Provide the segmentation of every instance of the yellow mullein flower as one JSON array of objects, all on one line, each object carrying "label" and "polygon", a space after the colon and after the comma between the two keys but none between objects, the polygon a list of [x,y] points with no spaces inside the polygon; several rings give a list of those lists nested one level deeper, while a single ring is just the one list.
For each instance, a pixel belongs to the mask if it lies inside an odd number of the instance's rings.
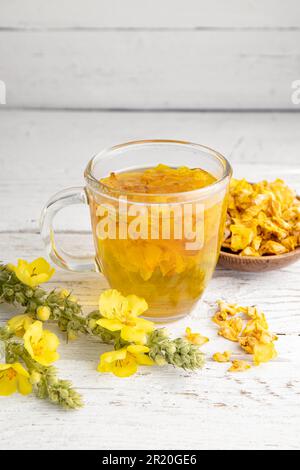
[{"label": "yellow mullein flower", "polygon": [[29,374],[25,368],[19,363],[15,363],[11,364],[0,364],[0,396],[7,396],[17,392],[17,391],[23,395],[27,395],[31,393],[32,389],[32,386],[29,380]]},{"label": "yellow mullein flower", "polygon": [[145,353],[149,352],[149,348],[145,346],[139,345],[131,345],[118,350],[108,352],[101,355],[99,364],[97,368],[98,371],[104,373],[110,372],[119,377],[128,377],[136,373],[139,365],[153,365],[154,361]]},{"label": "yellow mullein flower", "polygon": [[110,289],[101,294],[99,301],[99,309],[101,314],[104,318],[98,319],[97,324],[110,331],[120,331],[121,337],[125,341],[143,344],[147,341],[147,334],[154,330],[154,323],[137,317],[147,310],[148,306],[145,300],[134,295],[130,295],[125,297],[116,290]]},{"label": "yellow mullein flower", "polygon": [[45,366],[48,366],[58,359],[59,355],[56,350],[59,344],[59,340],[55,334],[47,330],[43,330],[43,324],[39,321],[35,321],[26,331],[24,337],[24,344],[25,348],[33,359],[37,362]]},{"label": "yellow mullein flower", "polygon": [[192,332],[191,329],[192,328],[187,327],[185,331],[186,335],[185,336],[187,340],[188,341],[193,344],[201,346],[209,341],[209,338],[203,336],[199,333]]},{"label": "yellow mullein flower", "polygon": [[14,333],[17,337],[23,337],[25,333],[28,328],[33,322],[33,320],[31,316],[24,314],[20,315],[18,315],[11,318],[7,323],[8,326],[10,331]]},{"label": "yellow mullein flower", "polygon": [[8,266],[9,269],[15,273],[19,280],[30,287],[35,287],[40,284],[46,282],[51,278],[55,271],[46,260],[42,258],[39,258],[30,263],[25,260],[19,259],[17,266],[10,264]]}]

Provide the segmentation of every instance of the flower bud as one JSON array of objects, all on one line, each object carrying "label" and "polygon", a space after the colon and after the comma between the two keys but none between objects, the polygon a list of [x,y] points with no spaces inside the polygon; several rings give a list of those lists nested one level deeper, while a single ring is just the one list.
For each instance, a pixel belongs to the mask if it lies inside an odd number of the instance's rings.
[{"label": "flower bud", "polygon": [[49,307],[47,306],[41,306],[36,309],[37,318],[42,321],[46,321],[49,320],[51,313],[51,311]]},{"label": "flower bud", "polygon": [[71,340],[75,340],[79,337],[78,336],[75,331],[70,330],[67,334],[68,340],[73,341]]},{"label": "flower bud", "polygon": [[61,388],[60,393],[61,398],[66,399],[69,397],[69,393],[68,390],[64,389],[62,389]]},{"label": "flower bud", "polygon": [[16,302],[17,302],[22,305],[24,302],[25,304],[26,299],[23,293],[19,292],[18,291],[15,295],[15,298]]},{"label": "flower bud", "polygon": [[89,320],[88,325],[91,330],[94,330],[92,329],[96,328],[97,324],[96,320],[92,318],[92,319]]},{"label": "flower bud", "polygon": [[65,299],[66,298],[70,296],[70,291],[69,291],[66,289],[62,289],[59,294],[61,298]]},{"label": "flower bud", "polygon": [[26,289],[25,293],[26,297],[30,298],[32,297],[34,292],[33,291],[33,290],[29,288],[30,289]]},{"label": "flower bud", "polygon": [[33,371],[30,376],[30,383],[33,385],[35,385],[39,383],[41,379],[41,374],[36,371]]},{"label": "flower bud", "polygon": [[167,362],[163,356],[158,354],[158,355],[155,356],[155,363],[159,366],[164,366]]},{"label": "flower bud", "polygon": [[58,378],[55,376],[52,376],[48,377],[48,384],[51,386],[56,385],[58,382]]},{"label": "flower bud", "polygon": [[12,297],[14,294],[14,293],[13,289],[9,288],[4,288],[3,291],[4,295],[8,297]]}]

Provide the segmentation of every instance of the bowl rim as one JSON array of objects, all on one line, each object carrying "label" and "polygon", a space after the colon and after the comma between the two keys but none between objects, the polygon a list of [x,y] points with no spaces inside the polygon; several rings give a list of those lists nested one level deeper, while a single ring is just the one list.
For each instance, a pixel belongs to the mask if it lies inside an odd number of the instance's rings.
[{"label": "bowl rim", "polygon": [[291,257],[296,254],[300,252],[300,245],[293,250],[286,253],[281,254],[277,255],[276,254],[272,255],[249,256],[241,256],[238,254],[228,252],[224,251],[221,248],[220,252],[220,255],[228,257],[228,258],[237,259],[248,261],[259,261],[276,260]]}]

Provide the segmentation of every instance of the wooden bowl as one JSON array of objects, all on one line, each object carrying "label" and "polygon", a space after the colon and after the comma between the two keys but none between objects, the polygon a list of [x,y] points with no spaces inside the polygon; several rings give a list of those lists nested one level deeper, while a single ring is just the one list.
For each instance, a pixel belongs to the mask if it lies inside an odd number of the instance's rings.
[{"label": "wooden bowl", "polygon": [[[218,265],[228,269],[239,271],[250,272],[264,272],[268,271],[277,270],[285,267],[296,262],[300,259],[300,247],[297,247],[296,249],[290,252],[280,255],[269,255],[257,257],[243,256],[221,250]],[[295,197],[300,201],[300,194]]]},{"label": "wooden bowl", "polygon": [[227,252],[221,250],[218,265],[228,269],[239,271],[250,272],[264,272],[273,270],[277,270],[287,266],[300,260],[300,246],[294,250],[290,252],[280,255],[270,255],[257,257],[245,256],[239,256],[239,255]]}]

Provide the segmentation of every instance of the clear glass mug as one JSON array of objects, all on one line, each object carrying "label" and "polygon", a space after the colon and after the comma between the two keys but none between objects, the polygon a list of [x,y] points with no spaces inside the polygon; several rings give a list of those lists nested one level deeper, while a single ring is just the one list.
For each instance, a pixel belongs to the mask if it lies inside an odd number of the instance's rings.
[{"label": "clear glass mug", "polygon": [[[155,321],[169,321],[177,319],[189,313],[200,298],[216,266],[223,236],[226,215],[228,188],[232,171],[229,163],[221,154],[210,148],[197,144],[183,141],[163,140],[146,140],[126,143],[104,150],[95,156],[88,164],[85,171],[86,186],[81,188],[69,188],[58,193],[52,197],[41,214],[41,232],[48,254],[54,263],[67,270],[83,272],[96,270],[104,275],[111,287],[117,289],[125,295],[134,294],[145,298],[149,306],[147,317]],[[183,166],[204,169],[216,178],[216,182],[203,188],[185,192],[165,194],[162,187],[161,194],[131,193],[110,188],[99,181],[113,173],[156,167],[159,163],[175,168]],[[96,254],[87,258],[70,255],[56,246],[53,225],[54,215],[63,208],[74,204],[85,204],[89,205]],[[141,226],[148,231],[142,233]]]}]

